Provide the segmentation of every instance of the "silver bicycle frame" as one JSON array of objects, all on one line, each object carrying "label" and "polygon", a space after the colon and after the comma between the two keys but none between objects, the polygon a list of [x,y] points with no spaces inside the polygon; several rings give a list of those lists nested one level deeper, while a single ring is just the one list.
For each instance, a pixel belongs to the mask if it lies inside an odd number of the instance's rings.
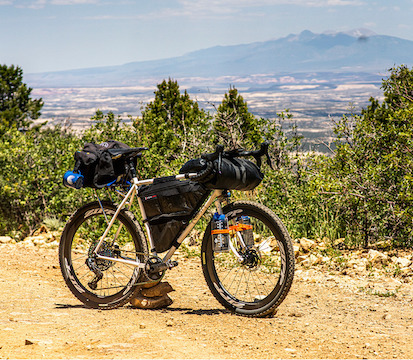
[{"label": "silver bicycle frame", "polygon": [[[154,182],[154,179],[138,180],[136,177],[132,179],[132,185],[128,192],[118,207],[115,213],[101,237],[94,251],[94,255],[99,259],[113,261],[130,265],[140,268],[144,268],[145,264],[141,262],[126,259],[104,256],[99,254],[98,252],[101,246],[118,216],[121,211],[129,201],[129,206],[131,206],[136,195],[139,186],[151,184]],[[222,190],[214,190],[206,202],[201,208],[196,215],[190,222],[178,238],[176,242],[180,245],[188,235],[197,223],[214,201],[216,202],[217,210],[222,215],[222,210],[221,205],[218,199],[222,194]],[[147,234],[151,251],[155,255],[157,254],[153,249],[156,247],[150,229],[148,222],[146,221],[147,217],[141,198],[137,196],[139,206],[142,216]],[[168,262],[176,251],[178,247],[172,246],[163,259],[164,263]],[[180,175],[174,177],[178,180],[188,179],[184,174]],[[189,178],[198,175],[195,173],[193,174],[189,174]],[[118,235],[119,231],[118,229],[116,236]]]}]

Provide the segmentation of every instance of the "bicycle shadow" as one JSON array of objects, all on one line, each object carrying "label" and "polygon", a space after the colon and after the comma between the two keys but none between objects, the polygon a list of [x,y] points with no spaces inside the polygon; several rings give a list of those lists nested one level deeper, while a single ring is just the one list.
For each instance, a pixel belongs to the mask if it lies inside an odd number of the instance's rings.
[{"label": "bicycle shadow", "polygon": [[229,314],[231,313],[227,310],[223,309],[193,309],[176,307],[172,308],[173,307],[164,309],[167,312],[182,312],[189,315],[196,315],[200,316],[203,315],[207,315],[211,316],[225,314]]},{"label": "bicycle shadow", "polygon": [[70,304],[60,304],[56,303],[55,306],[56,309],[73,309],[77,308],[82,309],[89,309],[93,310],[90,308],[89,308],[82,304],[74,304],[76,305]]},{"label": "bicycle shadow", "polygon": [[[147,311],[160,311],[165,313],[174,312],[180,312],[189,315],[199,315],[197,316],[207,315],[211,316],[225,314],[230,314],[229,310],[221,309],[194,309],[178,307],[172,307],[153,309],[138,309],[131,306],[125,306],[124,308],[132,310]],[[56,303],[55,306],[56,309],[73,309],[96,310],[101,310],[99,309],[95,309],[87,307],[82,304],[60,304]]]}]

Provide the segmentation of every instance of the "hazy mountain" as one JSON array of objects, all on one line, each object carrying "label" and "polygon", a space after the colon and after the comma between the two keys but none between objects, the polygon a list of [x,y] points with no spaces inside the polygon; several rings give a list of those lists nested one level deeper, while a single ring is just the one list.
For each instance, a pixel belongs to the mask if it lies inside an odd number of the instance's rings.
[{"label": "hazy mountain", "polygon": [[117,86],[136,85],[146,79],[154,79],[158,81],[168,77],[176,78],[201,77],[213,78],[223,76],[248,76],[256,74],[287,74],[309,72],[358,73],[383,73],[389,68],[395,65],[405,64],[411,67],[413,63],[413,41],[406,40],[394,37],[375,34],[367,30],[358,30],[346,33],[330,33],[316,34],[306,30],[297,35],[293,34],[282,38],[261,42],[231,46],[218,46],[197,51],[178,57],[154,61],[134,62],[118,66],[33,74],[26,74],[25,79],[31,86],[42,87],[89,86]]}]

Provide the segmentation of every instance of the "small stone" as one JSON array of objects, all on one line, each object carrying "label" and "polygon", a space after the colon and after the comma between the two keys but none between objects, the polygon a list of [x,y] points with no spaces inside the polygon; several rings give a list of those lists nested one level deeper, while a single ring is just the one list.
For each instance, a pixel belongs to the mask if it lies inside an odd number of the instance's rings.
[{"label": "small stone", "polygon": [[322,256],[317,256],[313,254],[310,254],[309,258],[311,265],[316,265],[321,263],[322,261]]},{"label": "small stone", "polygon": [[130,302],[132,306],[137,308],[144,309],[150,309],[163,308],[168,306],[172,304],[173,302],[171,298],[166,294],[164,296],[151,298],[146,298],[140,295],[137,296],[131,299]]},{"label": "small stone", "polygon": [[299,256],[300,252],[300,246],[296,244],[294,244],[293,247],[295,258],[297,258]]},{"label": "small stone", "polygon": [[153,287],[145,289],[142,289],[141,292],[142,296],[147,297],[159,297],[164,295],[170,292],[174,291],[174,290],[171,285],[167,282],[161,282],[159,283]]},{"label": "small stone", "polygon": [[389,320],[391,317],[391,315],[387,313],[385,314],[381,317],[385,320]]},{"label": "small stone", "polygon": [[54,249],[59,247],[59,242],[56,240],[53,241],[45,244],[45,247],[50,249]]},{"label": "small stone", "polygon": [[145,329],[146,328],[146,324],[142,323],[140,323],[139,326],[140,329]]},{"label": "small stone", "polygon": [[411,275],[413,273],[413,269],[411,265],[410,267],[405,267],[400,269],[400,274],[404,276]]},{"label": "small stone", "polygon": [[13,242],[13,239],[9,236],[0,236],[0,243],[4,244]]},{"label": "small stone", "polygon": [[170,327],[174,326],[174,323],[172,319],[169,319],[168,321],[167,319],[166,326]]},{"label": "small stone", "polygon": [[25,345],[34,345],[35,343],[33,341],[26,339],[25,341]]},{"label": "small stone", "polygon": [[409,266],[411,262],[411,260],[407,258],[401,257],[392,257],[392,262],[400,266],[400,268],[405,268]]},{"label": "small stone", "polygon": [[373,265],[377,265],[381,264],[383,265],[387,264],[388,260],[388,256],[376,250],[370,249],[367,255],[369,260]]},{"label": "small stone", "polygon": [[334,241],[334,245],[335,247],[339,247],[344,246],[345,240],[345,238],[340,238]]},{"label": "small stone", "polygon": [[314,247],[315,247],[316,243],[312,240],[305,238],[303,238],[299,240],[300,245],[304,252],[307,252]]},{"label": "small stone", "polygon": [[[301,263],[307,260],[308,259],[308,255],[301,255],[296,258],[297,262],[297,263]],[[305,265],[304,263],[303,265]]]}]

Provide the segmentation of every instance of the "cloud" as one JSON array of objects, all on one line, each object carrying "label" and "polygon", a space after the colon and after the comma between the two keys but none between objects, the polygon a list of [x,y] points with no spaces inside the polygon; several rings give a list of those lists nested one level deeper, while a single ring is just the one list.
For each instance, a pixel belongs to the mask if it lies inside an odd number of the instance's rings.
[{"label": "cloud", "polygon": [[302,7],[323,7],[333,9],[344,6],[361,6],[366,4],[366,0],[176,0],[180,7],[162,10],[154,15],[158,17],[174,16],[179,17],[211,17],[218,18],[238,16],[242,15],[247,16],[254,16],[258,15],[262,16],[266,10],[264,8],[286,5]]},{"label": "cloud", "polygon": [[398,28],[404,30],[411,30],[412,28],[412,26],[408,24],[398,24]]},{"label": "cloud", "polygon": [[38,9],[46,7],[48,5],[73,5],[92,4],[96,4],[100,2],[100,0],[0,0],[0,5],[13,5],[17,8],[21,8]]},{"label": "cloud", "polygon": [[294,5],[308,7],[321,7],[344,6],[359,6],[367,3],[363,0],[177,0],[184,8],[204,9],[229,8],[227,7],[238,8],[248,8],[283,5]]},{"label": "cloud", "polygon": [[50,0],[50,4],[55,5],[73,5],[90,4],[95,4],[99,3],[99,0]]}]

